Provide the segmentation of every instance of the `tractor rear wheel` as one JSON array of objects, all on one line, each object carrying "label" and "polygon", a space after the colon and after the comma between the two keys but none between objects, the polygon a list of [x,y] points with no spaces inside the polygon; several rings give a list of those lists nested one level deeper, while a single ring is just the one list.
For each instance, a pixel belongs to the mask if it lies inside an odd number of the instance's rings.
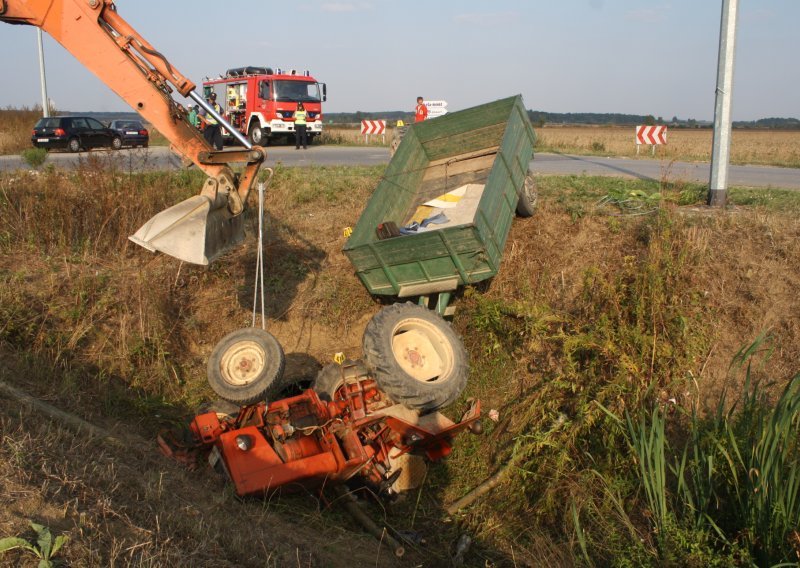
[{"label": "tractor rear wheel", "polygon": [[285,358],[282,348],[274,336],[263,330],[255,328],[235,330],[223,338],[213,349],[207,366],[207,376],[209,384],[216,394],[225,400],[238,405],[244,405],[256,403],[276,394],[280,389],[285,363]]},{"label": "tractor rear wheel", "polygon": [[451,404],[459,397],[466,385],[469,372],[467,353],[461,340],[444,319],[433,311],[411,303],[386,306],[367,323],[363,339],[363,348],[367,364],[373,372],[379,388],[394,402],[425,412],[433,411]]}]

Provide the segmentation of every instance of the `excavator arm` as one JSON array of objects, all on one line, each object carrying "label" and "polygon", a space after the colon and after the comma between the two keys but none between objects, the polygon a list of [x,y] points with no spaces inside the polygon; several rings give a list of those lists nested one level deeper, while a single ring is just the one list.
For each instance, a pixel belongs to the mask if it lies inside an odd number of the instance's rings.
[{"label": "excavator arm", "polygon": [[[199,194],[155,215],[132,236],[131,240],[152,251],[160,251],[190,263],[207,264],[244,238],[243,211],[266,154],[262,148],[253,146],[221,117],[216,118],[245,146],[244,150],[214,151],[188,121],[182,108],[172,97],[173,93],[190,98],[214,115],[214,110],[195,90],[197,86],[171,65],[169,61],[133,29],[118,13],[113,0],[0,0],[0,20],[10,23],[37,26],[48,33],[169,140],[174,150],[194,162],[208,177]],[[242,173],[234,173],[234,164],[244,165]]]}]

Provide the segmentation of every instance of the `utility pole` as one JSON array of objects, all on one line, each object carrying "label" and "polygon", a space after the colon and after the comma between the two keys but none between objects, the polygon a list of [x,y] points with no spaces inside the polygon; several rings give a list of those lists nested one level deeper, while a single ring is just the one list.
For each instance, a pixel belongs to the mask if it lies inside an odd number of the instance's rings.
[{"label": "utility pole", "polygon": [[738,15],[738,0],[723,0],[721,22],[714,126],[709,193],[707,202],[709,206],[725,207],[727,200],[728,172],[729,168],[732,124],[732,113],[731,109],[735,53],[736,30]]},{"label": "utility pole", "polygon": [[50,117],[49,108],[49,104],[47,94],[44,57],[43,44],[43,36],[41,28],[37,28],[37,29],[40,75],[43,117]]}]

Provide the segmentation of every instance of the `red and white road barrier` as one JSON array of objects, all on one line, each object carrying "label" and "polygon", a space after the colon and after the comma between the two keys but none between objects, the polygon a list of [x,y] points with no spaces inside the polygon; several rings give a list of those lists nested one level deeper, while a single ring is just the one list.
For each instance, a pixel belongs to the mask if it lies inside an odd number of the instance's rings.
[{"label": "red and white road barrier", "polygon": [[386,120],[361,120],[361,135],[380,134],[385,134]]},{"label": "red and white road barrier", "polygon": [[639,152],[639,147],[644,144],[651,145],[652,147],[653,154],[655,154],[655,145],[667,145],[667,126],[663,125],[650,126],[642,125],[636,127],[636,135],[637,155]]}]

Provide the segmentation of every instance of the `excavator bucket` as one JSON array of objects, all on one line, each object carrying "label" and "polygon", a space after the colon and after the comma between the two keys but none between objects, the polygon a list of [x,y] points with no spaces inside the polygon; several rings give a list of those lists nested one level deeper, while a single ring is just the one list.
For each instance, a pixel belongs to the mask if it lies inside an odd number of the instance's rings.
[{"label": "excavator bucket", "polygon": [[188,263],[207,265],[244,239],[244,215],[232,215],[226,206],[215,206],[210,198],[204,195],[197,195],[181,202],[155,215],[134,234],[128,238],[135,243],[153,252],[158,251]]}]

